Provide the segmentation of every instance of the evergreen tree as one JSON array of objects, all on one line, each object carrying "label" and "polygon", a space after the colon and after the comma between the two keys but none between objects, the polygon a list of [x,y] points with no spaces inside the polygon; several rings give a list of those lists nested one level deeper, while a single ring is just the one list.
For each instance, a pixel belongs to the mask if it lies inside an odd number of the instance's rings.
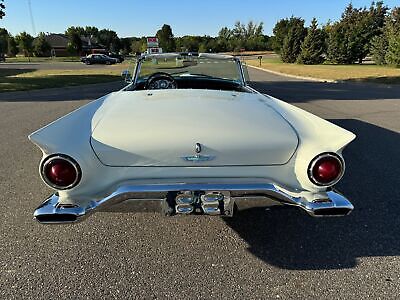
[{"label": "evergreen tree", "polygon": [[344,64],[351,64],[357,62],[362,63],[363,59],[370,53],[372,38],[382,33],[384,21],[388,10],[387,6],[383,6],[383,2],[376,2],[378,3],[373,3],[369,9],[363,8],[354,8],[350,3],[342,15],[341,20],[332,25],[330,29],[328,43],[328,57],[332,62]]},{"label": "evergreen tree", "polygon": [[390,15],[387,19],[385,28],[385,32],[387,36],[388,46],[386,56],[386,61],[388,64],[400,67],[400,7],[394,7]]},{"label": "evergreen tree", "polygon": [[285,37],[281,53],[281,57],[282,61],[288,63],[295,63],[301,51],[301,45],[307,33],[307,31],[304,26],[304,19],[292,17],[289,21],[289,25],[288,35]]},{"label": "evergreen tree", "polygon": [[323,63],[324,59],[323,55],[326,49],[325,44],[325,36],[324,31],[318,28],[318,23],[316,19],[317,18],[313,18],[312,22],[304,41],[301,46],[301,52],[298,58],[298,63],[310,65],[313,64],[318,64]]},{"label": "evergreen tree", "polygon": [[337,22],[330,27],[328,34],[328,39],[327,43],[328,47],[327,52],[327,56],[330,61],[334,63],[343,64],[349,64],[354,62],[354,57],[349,53],[348,40],[346,36],[347,30],[346,26],[343,23]]},{"label": "evergreen tree", "polygon": [[289,27],[289,19],[280,19],[276,24],[273,30],[274,37],[272,42],[273,42],[272,46],[274,51],[277,53],[281,53],[282,50],[285,37],[288,35]]},{"label": "evergreen tree", "polygon": [[386,56],[388,48],[388,42],[387,35],[383,34],[379,36],[375,36],[372,40],[371,45],[371,53],[374,60],[377,65],[382,65],[386,64]]}]

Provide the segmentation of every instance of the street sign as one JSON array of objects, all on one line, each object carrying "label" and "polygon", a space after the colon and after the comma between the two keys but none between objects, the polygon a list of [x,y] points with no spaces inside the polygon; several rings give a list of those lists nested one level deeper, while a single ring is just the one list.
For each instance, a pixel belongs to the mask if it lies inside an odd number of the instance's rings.
[{"label": "street sign", "polygon": [[148,54],[161,54],[162,52],[162,48],[158,48],[160,47],[156,48],[148,48],[146,52]]},{"label": "street sign", "polygon": [[147,48],[157,48],[159,47],[158,38],[156,37],[147,37]]}]

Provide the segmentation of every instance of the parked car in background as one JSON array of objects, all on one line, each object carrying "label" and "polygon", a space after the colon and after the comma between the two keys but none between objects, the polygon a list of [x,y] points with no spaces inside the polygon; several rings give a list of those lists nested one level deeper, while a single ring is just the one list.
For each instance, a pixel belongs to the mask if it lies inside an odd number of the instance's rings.
[{"label": "parked car in background", "polygon": [[89,55],[81,58],[81,62],[82,62],[88,65],[93,64],[105,64],[109,65],[114,64],[118,62],[116,58],[109,57],[108,55],[102,54],[91,54]]},{"label": "parked car in background", "polygon": [[117,61],[117,63],[122,63],[124,61],[124,57],[121,55],[114,53],[109,53],[108,56],[112,58],[115,58]]},{"label": "parked car in background", "polygon": [[202,53],[192,57],[176,54],[146,55],[139,58],[132,74],[127,71],[122,72],[129,84],[121,90],[104,96],[32,133],[28,138],[40,148],[43,154],[39,169],[42,180],[54,190],[54,194],[48,198],[36,209],[34,216],[40,223],[68,223],[80,221],[92,213],[121,205],[122,211],[161,211],[164,215],[201,214],[231,217],[237,210],[278,205],[296,206],[315,217],[348,215],[354,207],[345,196],[335,190],[334,186],[343,176],[346,166],[341,152],[356,137],[353,133],[287,103],[256,91],[247,84],[247,71],[238,58],[232,56]]}]

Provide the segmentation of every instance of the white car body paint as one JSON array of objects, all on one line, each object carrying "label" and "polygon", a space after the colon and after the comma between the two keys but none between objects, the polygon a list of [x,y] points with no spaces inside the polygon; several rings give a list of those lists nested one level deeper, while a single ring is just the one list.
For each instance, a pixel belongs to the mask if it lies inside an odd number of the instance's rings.
[{"label": "white car body paint", "polygon": [[[43,159],[54,153],[62,153],[70,156],[78,162],[82,170],[82,178],[79,184],[70,190],[58,191],[61,203],[78,203],[82,205],[96,199],[101,199],[123,184],[130,183],[160,183],[169,182],[196,183],[217,181],[222,182],[272,182],[289,192],[317,193],[325,191],[326,187],[317,186],[310,181],[307,174],[308,165],[315,156],[324,152],[334,152],[340,155],[344,147],[355,138],[354,134],[329,122],[282,101],[249,89],[249,93],[231,92],[211,90],[151,91],[152,96],[147,96],[148,91],[120,91],[109,94],[90,103],[38,130],[30,135],[29,139],[43,151]],[[187,163],[180,157],[193,154],[194,143],[204,141],[212,145],[210,155],[216,156],[215,161]],[[93,139],[104,144],[93,142],[93,147],[99,154],[94,153],[90,142],[93,134]],[[274,142],[273,146],[268,145],[268,138]],[[172,121],[181,122],[181,127]],[[198,127],[190,123],[191,118]],[[121,165],[111,167],[106,164]],[[120,154],[125,152],[126,156]]]}]

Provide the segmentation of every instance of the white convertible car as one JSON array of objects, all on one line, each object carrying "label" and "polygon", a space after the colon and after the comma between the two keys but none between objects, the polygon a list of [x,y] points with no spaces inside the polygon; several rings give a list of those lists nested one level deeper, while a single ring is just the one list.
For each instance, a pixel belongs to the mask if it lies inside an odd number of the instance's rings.
[{"label": "white convertible car", "polygon": [[99,210],[107,211],[112,207],[129,207],[129,211],[152,211],[156,209],[165,215],[196,214],[231,216],[238,210],[256,206],[287,205],[296,206],[313,216],[345,216],[353,210],[352,204],[332,187],[343,177],[345,166],[341,150],[355,138],[354,134],[305,111],[272,97],[261,94],[246,84],[247,72],[237,57],[212,54],[185,55],[181,54],[144,55],[138,61],[132,74],[126,87],[94,101],[40,129],[30,135],[29,139],[41,149],[43,154],[39,169],[40,176],[55,192],[36,209],[33,216],[41,223],[67,223],[76,222]]}]

